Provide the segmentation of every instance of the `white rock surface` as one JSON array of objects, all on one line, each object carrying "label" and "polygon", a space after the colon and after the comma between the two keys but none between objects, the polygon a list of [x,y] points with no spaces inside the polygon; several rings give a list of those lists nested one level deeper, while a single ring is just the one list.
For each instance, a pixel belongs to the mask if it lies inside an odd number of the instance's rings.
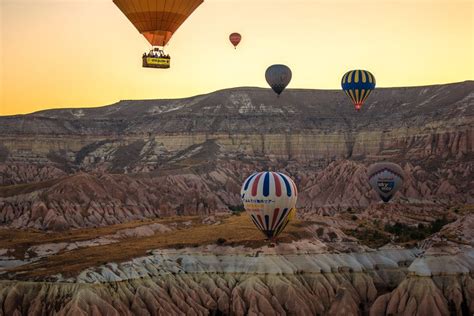
[{"label": "white rock surface", "polygon": [[380,268],[395,269],[399,267],[398,262],[414,261],[419,250],[414,249],[410,250],[385,250],[362,253],[334,254],[321,253],[309,254],[305,253],[301,254],[294,253],[280,254],[260,251],[253,253],[228,254],[196,253],[190,254],[185,251],[156,251],[153,255],[118,264],[114,263],[107,264],[98,268],[92,268],[84,271],[77,277],[77,281],[83,283],[101,283],[105,282],[130,280],[142,277],[153,277],[165,274],[186,273],[203,273],[269,275],[279,275],[307,273],[332,273],[344,271],[359,272],[366,272]]}]

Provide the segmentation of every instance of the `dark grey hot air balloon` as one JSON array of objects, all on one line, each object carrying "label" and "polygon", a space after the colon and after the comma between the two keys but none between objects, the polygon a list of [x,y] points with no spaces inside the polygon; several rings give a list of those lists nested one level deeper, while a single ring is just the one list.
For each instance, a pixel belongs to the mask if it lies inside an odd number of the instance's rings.
[{"label": "dark grey hot air balloon", "polygon": [[381,163],[376,163],[370,166],[367,171],[368,175],[369,182],[371,186],[385,203],[389,202],[394,195],[401,187],[403,183],[404,178],[404,174],[402,168],[398,165],[394,163],[388,162],[379,162]]},{"label": "dark grey hot air balloon", "polygon": [[285,65],[280,64],[276,64],[269,67],[266,71],[265,76],[266,80],[275,93],[279,96],[284,90],[290,82],[292,77],[292,73],[289,67]]}]

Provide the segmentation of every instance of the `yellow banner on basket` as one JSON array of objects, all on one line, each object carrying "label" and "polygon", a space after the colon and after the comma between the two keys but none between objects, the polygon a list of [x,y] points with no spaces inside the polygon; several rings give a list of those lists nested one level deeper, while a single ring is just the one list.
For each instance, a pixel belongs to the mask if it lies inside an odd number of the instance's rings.
[{"label": "yellow banner on basket", "polygon": [[156,65],[170,65],[170,59],[166,58],[158,58],[148,57],[146,58],[147,64]]}]

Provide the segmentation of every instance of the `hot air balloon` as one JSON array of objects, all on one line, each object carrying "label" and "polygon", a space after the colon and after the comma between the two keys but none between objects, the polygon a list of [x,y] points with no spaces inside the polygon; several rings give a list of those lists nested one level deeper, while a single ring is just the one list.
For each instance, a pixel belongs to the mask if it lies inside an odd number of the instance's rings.
[{"label": "hot air balloon", "polygon": [[367,171],[368,175],[369,182],[371,186],[385,203],[389,202],[394,195],[401,187],[403,183],[404,178],[404,174],[402,168],[398,165],[394,163],[388,162],[383,162],[379,163],[376,163],[370,166]]},{"label": "hot air balloon", "polygon": [[297,194],[297,189],[295,184],[289,176],[279,172],[259,172],[251,175],[245,180],[241,190],[241,197],[246,211],[250,213],[251,219],[255,225],[268,239],[273,240],[284,230],[290,219],[294,217]]},{"label": "hot air balloon", "polygon": [[235,49],[236,49],[236,48],[240,42],[242,37],[241,36],[239,33],[232,33],[231,35],[230,33],[229,39],[232,44],[233,44]]},{"label": "hot air balloon", "polygon": [[[153,46],[158,46],[162,47],[166,45],[176,31],[193,12],[204,0],[112,0],[115,4],[125,15],[136,28],[148,41]],[[155,68],[170,68],[170,58],[162,50],[155,48],[148,53],[143,55],[143,66]]]},{"label": "hot air balloon", "polygon": [[292,75],[290,68],[285,65],[280,64],[276,64],[269,67],[266,71],[265,76],[266,80],[275,93],[279,96],[291,81]]},{"label": "hot air balloon", "polygon": [[354,104],[356,110],[359,111],[367,98],[375,87],[376,83],[375,77],[368,71],[364,70],[351,70],[346,73],[342,78],[341,83],[342,88],[347,95],[351,99]]}]

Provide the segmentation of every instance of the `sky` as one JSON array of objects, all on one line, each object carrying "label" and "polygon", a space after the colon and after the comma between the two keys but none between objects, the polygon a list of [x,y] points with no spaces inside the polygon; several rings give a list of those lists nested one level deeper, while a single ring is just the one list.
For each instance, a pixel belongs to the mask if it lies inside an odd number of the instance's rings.
[{"label": "sky", "polygon": [[[474,80],[474,0],[206,0],[177,31],[165,49],[172,57],[170,70],[145,69],[141,67],[141,54],[150,48],[148,43],[110,0],[0,0],[0,115],[22,114],[50,108],[92,107],[111,104],[124,99],[149,99],[186,97],[232,87],[247,86],[267,87],[264,74],[267,67],[276,63],[286,64],[292,69],[293,79],[288,88],[339,89],[341,76],[350,69],[367,69],[375,75],[378,87],[414,86]],[[236,51],[227,38],[231,32],[240,32],[244,38]]]}]

